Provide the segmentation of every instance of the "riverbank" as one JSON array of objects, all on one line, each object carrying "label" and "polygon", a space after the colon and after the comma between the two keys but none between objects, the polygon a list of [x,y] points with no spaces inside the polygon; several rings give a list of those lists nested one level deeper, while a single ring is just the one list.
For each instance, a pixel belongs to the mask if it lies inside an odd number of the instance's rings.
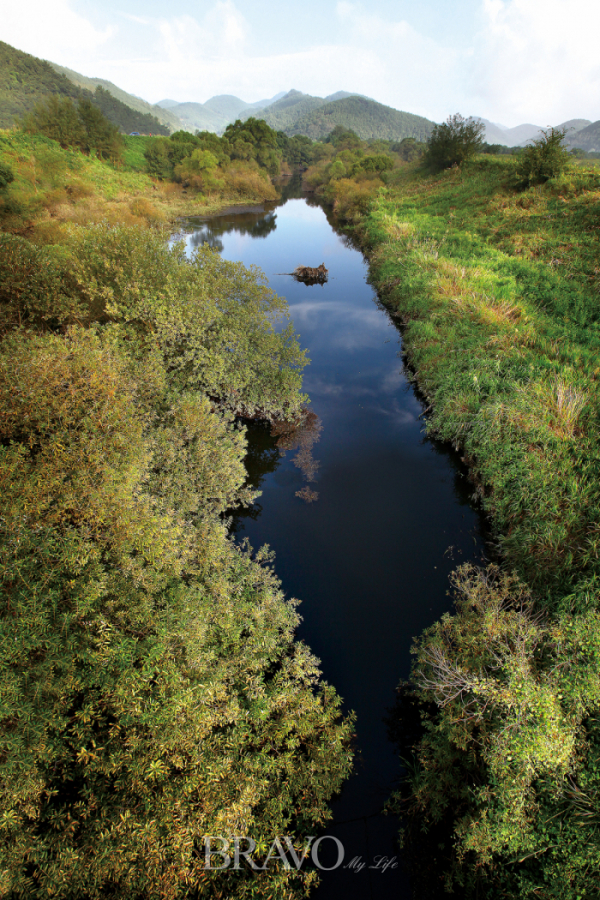
[{"label": "riverbank", "polygon": [[207,195],[170,180],[161,181],[140,170],[139,151],[129,166],[127,154],[125,167],[117,168],[107,162],[74,150],[62,148],[54,141],[39,135],[30,135],[14,130],[0,131],[0,156],[14,176],[14,180],[0,189],[0,214],[2,231],[23,235],[37,243],[61,243],[71,225],[85,226],[105,221],[113,225],[135,225],[143,227],[171,226],[183,216],[209,216],[233,206],[253,206],[276,198],[277,190],[268,182],[261,183],[259,193],[213,192]]},{"label": "riverbank", "polygon": [[410,695],[421,707],[426,731],[411,749],[414,771],[396,798],[396,807],[418,828],[444,821],[454,836],[442,854],[445,879],[464,890],[486,890],[486,896],[574,897],[585,894],[598,877],[598,839],[588,815],[600,786],[596,772],[600,746],[596,723],[600,705],[600,622],[597,611],[600,580],[600,469],[598,377],[600,373],[600,276],[597,219],[600,197],[600,180],[596,172],[578,169],[538,187],[516,191],[513,159],[480,157],[467,172],[456,169],[431,177],[407,168],[373,200],[368,213],[354,213],[353,223],[370,260],[371,278],[385,304],[402,321],[405,351],[428,403],[427,430],[460,449],[472,472],[475,493],[489,517],[504,567],[481,572],[460,569],[453,578],[457,608],[417,640]]},{"label": "riverbank", "polygon": [[595,228],[600,197],[600,176],[584,171],[520,193],[512,188],[513,160],[493,158],[480,161],[468,175],[455,170],[427,178],[411,171],[393,188],[381,193],[368,215],[360,220],[360,233],[370,258],[371,276],[385,304],[403,321],[406,352],[429,404],[427,429],[464,451],[475,478],[477,494],[492,521],[501,553],[528,581],[558,599],[567,590],[579,591],[599,573],[597,530],[600,496],[596,480],[598,396],[600,353],[600,248]]}]

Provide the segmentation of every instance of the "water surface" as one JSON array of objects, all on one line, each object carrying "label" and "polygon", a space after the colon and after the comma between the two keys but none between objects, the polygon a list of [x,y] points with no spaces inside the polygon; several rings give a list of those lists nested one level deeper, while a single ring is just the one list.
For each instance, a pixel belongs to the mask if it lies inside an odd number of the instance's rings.
[{"label": "water surface", "polygon": [[[283,458],[267,426],[251,426],[248,466],[252,480],[263,492],[254,509],[236,521],[236,532],[257,547],[266,543],[276,552],[276,570],[288,595],[301,599],[301,636],[320,659],[325,679],[335,685],[347,708],[357,711],[357,771],[334,804],[335,821],[326,828],[343,842],[346,853],[343,867],[325,875],[316,900],[410,898],[410,888],[402,867],[376,868],[378,857],[395,858],[397,822],[380,812],[398,780],[400,766],[383,721],[399,680],[409,675],[411,640],[450,608],[447,574],[461,562],[482,557],[481,519],[469,502],[472,489],[455,454],[424,435],[423,408],[402,366],[400,333],[367,281],[368,271],[363,255],[332,227],[323,209],[302,197],[293,197],[277,207],[215,217],[186,235],[190,249],[207,241],[228,259],[261,266],[274,290],[287,298],[295,328],[312,362],[305,370],[304,387],[323,428],[311,451],[319,464],[310,483],[290,451]],[[317,266],[324,261],[330,280],[324,285],[307,286],[286,275],[300,265]],[[295,494],[308,486],[319,498],[306,503]],[[350,863],[356,858],[367,864],[359,873]]]}]

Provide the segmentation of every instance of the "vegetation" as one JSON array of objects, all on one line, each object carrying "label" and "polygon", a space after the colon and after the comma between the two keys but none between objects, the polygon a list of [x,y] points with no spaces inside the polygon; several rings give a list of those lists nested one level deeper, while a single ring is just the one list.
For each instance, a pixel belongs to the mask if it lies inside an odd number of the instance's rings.
[{"label": "vegetation", "polygon": [[0,42],[0,128],[7,128],[14,125],[34,110],[51,102],[51,98],[62,101],[66,99],[93,104],[111,123],[124,132],[137,131],[158,134],[169,134],[169,128],[162,124],[151,114],[134,110],[99,85],[93,92],[77,86],[49,63],[38,59]]},{"label": "vegetation", "polygon": [[132,94],[126,92],[107,80],[98,78],[89,78],[66,67],[50,62],[50,64],[55,71],[62,74],[70,81],[77,86],[95,94],[97,88],[100,87],[128,108],[128,114],[132,110],[156,118],[161,125],[167,126],[167,131],[160,131],[150,126],[156,124],[152,121],[147,128],[124,128],[125,132],[136,130],[153,133],[166,134],[181,128],[182,124],[175,114],[157,105],[153,105]]},{"label": "vegetation", "polygon": [[285,132],[289,137],[298,134],[307,136],[314,140],[324,140],[336,125],[352,131],[362,139],[378,139],[399,141],[409,136],[423,142],[429,135],[434,124],[422,117],[396,110],[364,97],[350,96],[329,102],[291,91],[287,96],[257,114],[273,128]]},{"label": "vegetation", "polygon": [[594,225],[600,194],[600,176],[576,165],[539,185],[519,189],[521,163],[514,156],[473,157],[467,175],[457,167],[429,177],[413,166],[395,168],[384,187],[350,203],[345,210],[370,252],[372,277],[390,308],[404,323],[405,346],[418,383],[428,400],[428,430],[458,447],[471,468],[475,492],[492,523],[502,568],[458,570],[455,577],[456,610],[416,641],[412,683],[403,690],[420,709],[424,730],[403,752],[410,760],[409,776],[393,804],[404,816],[412,852],[424,828],[442,860],[447,885],[469,896],[559,898],[594,896],[600,869],[596,824],[597,760],[599,756],[598,615],[600,493],[598,429],[599,396],[598,248]]},{"label": "vegetation", "polygon": [[464,164],[474,157],[482,148],[485,125],[481,122],[471,118],[465,120],[459,113],[448,117],[445,123],[434,126],[428,139],[425,161],[432,171],[436,171]]},{"label": "vegetation", "polygon": [[269,554],[237,547],[228,537],[224,512],[253,499],[244,485],[244,432],[232,415],[291,420],[304,416],[300,372],[306,361],[286,320],[286,305],[265,286],[262,276],[203,248],[188,262],[181,244],[170,248],[153,229],[105,224],[71,228],[59,245],[44,247],[9,233],[0,236],[0,392],[2,396],[0,481],[4,500],[0,560],[4,602],[0,622],[4,652],[0,668],[2,733],[1,872],[3,895],[13,898],[68,894],[91,897],[232,896],[301,896],[316,876],[274,864],[258,877],[247,868],[235,874],[204,871],[203,835],[253,834],[260,863],[275,835],[287,834],[296,845],[328,817],[327,802],[349,772],[351,721],[340,718],[338,697],[320,681],[315,659],[293,636],[299,618],[271,572]]},{"label": "vegetation", "polygon": [[102,158],[118,163],[122,162],[123,143],[117,128],[87,99],[79,99],[77,107],[70,98],[63,98],[53,95],[44,102],[39,104],[26,117],[23,123],[23,130],[31,134],[39,134],[57,141],[64,148],[76,148],[88,154],[92,152]]},{"label": "vegetation", "polygon": [[552,128],[546,131],[542,131],[542,137],[531,142],[520,154],[518,173],[523,185],[529,186],[544,183],[550,179],[561,175],[570,167],[572,158],[564,144],[566,129],[561,129]]}]

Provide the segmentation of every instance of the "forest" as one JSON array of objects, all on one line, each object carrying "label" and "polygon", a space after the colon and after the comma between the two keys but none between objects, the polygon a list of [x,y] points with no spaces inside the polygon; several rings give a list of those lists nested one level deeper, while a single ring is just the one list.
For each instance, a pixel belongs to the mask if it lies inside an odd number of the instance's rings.
[{"label": "forest", "polygon": [[553,129],[516,154],[486,152],[477,123],[453,115],[423,141],[364,140],[340,124],[322,141],[275,131],[260,120],[236,121],[219,137],[209,132],[127,139],[108,129],[114,153],[101,147],[102,122],[69,98],[38,106],[19,130],[0,134],[0,372],[2,444],[3,713],[2,888],[7,897],[80,897],[301,897],[317,876],[279,867],[258,878],[205,872],[197,849],[203,834],[253,832],[264,851],[272,834],[292,834],[295,844],[327,819],[329,802],[351,770],[353,723],[294,632],[298,619],[294,604],[283,597],[268,552],[236,545],[227,534],[227,512],[252,500],[244,484],[244,421],[301,422],[307,411],[300,374],[307,360],[286,320],[286,308],[259,274],[201,248],[190,262],[167,240],[175,214],[277,196],[277,176],[301,169],[305,186],[328,205],[369,257],[371,279],[402,329],[407,365],[425,400],[427,432],[459,449],[491,531],[490,564],[458,567],[452,578],[454,609],[415,640],[412,678],[400,686],[396,722],[404,768],[401,788],[389,799],[424,898],[442,883],[462,897],[572,899],[595,896],[600,870],[600,631],[599,360],[598,168],[567,151],[561,131]]}]

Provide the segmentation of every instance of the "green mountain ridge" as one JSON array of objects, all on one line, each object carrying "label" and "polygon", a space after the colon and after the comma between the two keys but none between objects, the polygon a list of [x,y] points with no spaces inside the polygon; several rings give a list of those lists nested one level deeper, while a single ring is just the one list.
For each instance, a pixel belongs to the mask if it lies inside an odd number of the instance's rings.
[{"label": "green mountain ridge", "polygon": [[49,61],[46,62],[57,72],[64,75],[70,81],[77,86],[88,90],[94,93],[96,87],[101,87],[127,106],[141,113],[153,115],[162,124],[174,131],[180,129],[182,124],[176,115],[158,105],[153,105],[142,99],[125,91],[106,79],[87,77],[68,68]]},{"label": "green mountain ridge", "polygon": [[73,99],[88,98],[112,123],[125,132],[136,131],[168,134],[170,129],[164,125],[151,113],[133,108],[110,92],[101,83],[95,84],[91,79],[89,87],[76,83],[63,72],[57,70],[52,64],[12,47],[0,41],[0,127],[8,128],[13,126],[37,105],[53,95]]},{"label": "green mountain ridge", "polygon": [[314,139],[324,138],[338,125],[352,130],[363,139],[401,140],[406,137],[411,137],[424,142],[430,134],[435,123],[425,118],[414,114],[399,111],[359,95],[353,95],[329,102],[323,100],[302,95],[300,99],[292,97],[296,102],[283,106],[283,100],[258,117],[263,118],[272,127],[283,131],[289,136],[301,134]]}]

